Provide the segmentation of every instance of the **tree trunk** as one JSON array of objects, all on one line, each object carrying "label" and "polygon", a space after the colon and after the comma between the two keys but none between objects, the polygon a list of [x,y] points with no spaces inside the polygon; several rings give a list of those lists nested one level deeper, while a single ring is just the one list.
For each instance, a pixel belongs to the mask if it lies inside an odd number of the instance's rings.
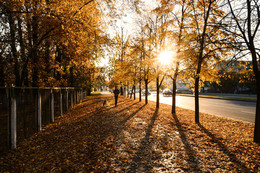
[{"label": "tree trunk", "polygon": [[[21,81],[24,81],[24,86],[30,87],[29,86],[29,74],[28,69],[29,57],[31,58],[32,56],[32,46],[33,48],[32,44],[33,46],[32,41],[32,28],[30,23],[28,20],[27,27],[27,33],[28,31],[27,37],[29,49],[29,56],[27,56],[23,66],[22,71]],[[27,18],[29,18],[29,14],[25,14],[27,15]]]},{"label": "tree trunk", "polygon": [[197,77],[195,79],[195,122],[198,123],[199,123],[199,77],[197,73]]},{"label": "tree trunk", "polygon": [[[257,55],[255,46],[253,38],[251,35],[250,27],[248,27],[249,31],[248,33],[249,37],[249,49],[251,53],[253,66],[253,70],[255,75],[257,90],[257,97],[256,110],[255,121],[254,138],[254,142],[260,143],[260,73],[259,68]],[[248,2],[248,11],[250,17],[250,5]],[[250,26],[250,23],[247,24]]]},{"label": "tree trunk", "polygon": [[86,90],[87,90],[87,96],[90,96],[91,94],[91,86],[89,84]]},{"label": "tree trunk", "polygon": [[257,90],[257,98],[256,109],[255,122],[254,137],[254,142],[260,143],[260,73],[258,70],[258,75],[256,76]]},{"label": "tree trunk", "polygon": [[126,85],[124,83],[124,97],[126,97]]},{"label": "tree trunk", "polygon": [[156,86],[157,91],[156,95],[157,93],[156,100],[156,108],[159,108],[159,102],[160,104],[159,99],[159,86],[160,88],[159,81],[159,77],[157,77],[156,80],[156,84],[157,88]]},{"label": "tree trunk", "polygon": [[127,92],[126,90],[127,94],[127,99],[129,96],[129,82],[127,82]]},{"label": "tree trunk", "polygon": [[[148,79],[145,79],[145,104],[148,104]],[[140,91],[141,93],[141,90]]]},{"label": "tree trunk", "polygon": [[8,16],[10,30],[11,44],[12,57],[14,62],[14,68],[15,82],[15,86],[20,86],[20,78],[19,69],[18,56],[16,46],[17,48],[16,44],[15,29],[15,25],[12,14],[14,14],[10,12]]},{"label": "tree trunk", "polygon": [[[57,55],[55,59],[57,63],[58,61],[59,65],[60,67],[61,65],[61,61],[62,57],[61,59],[62,55],[61,50],[59,46],[57,46]],[[56,70],[56,74],[55,77],[57,81],[60,81],[61,79],[61,73],[60,72]]]},{"label": "tree trunk", "polygon": [[70,73],[69,78],[70,87],[74,87],[74,78],[73,71],[74,71],[73,67],[70,67],[69,69]]},{"label": "tree trunk", "polygon": [[[22,19],[21,20],[20,16],[17,17],[18,23],[18,27],[19,41],[20,45],[21,59],[23,62],[23,64],[26,64],[28,60],[27,59],[25,52],[24,40],[23,39],[22,24],[21,25]],[[24,69],[20,69],[22,70],[22,74],[20,74],[20,85],[21,87],[24,81],[24,78],[22,76]],[[27,68],[27,65],[26,66]]]},{"label": "tree trunk", "polygon": [[199,82],[200,78],[199,76],[201,71],[202,59],[202,52],[201,52],[198,62],[197,70],[195,80],[195,121],[198,125],[199,123]]},{"label": "tree trunk", "polygon": [[23,73],[24,71],[24,86],[30,87],[29,86],[29,75],[27,65],[26,68],[25,67]]},{"label": "tree trunk", "polygon": [[203,48],[202,51],[201,50],[200,55],[198,59],[198,63],[196,75],[195,80],[195,121],[198,125],[199,123],[199,83],[200,77],[198,76],[200,76],[202,61],[202,54]]},{"label": "tree trunk", "polygon": [[135,84],[133,87],[134,96],[134,100],[136,100],[136,94],[135,89],[136,91],[135,87],[136,88]]},{"label": "tree trunk", "polygon": [[89,73],[87,75],[88,75],[87,80],[87,86],[86,91],[87,89],[87,95],[90,96],[91,94],[92,83],[91,79],[91,75],[90,72],[91,73],[89,69]]},{"label": "tree trunk", "polygon": [[3,86],[1,87],[5,86],[5,78],[4,69],[5,65],[4,60],[2,56],[2,54],[0,54],[0,86]]},{"label": "tree trunk", "polygon": [[213,1],[210,1],[208,6],[206,15],[204,21],[203,31],[201,36],[200,49],[198,59],[198,63],[196,75],[195,80],[195,122],[198,123],[199,123],[199,82],[200,78],[199,76],[201,71],[201,67],[203,59],[204,43],[205,43],[206,31],[208,24],[208,20],[211,8]]},{"label": "tree trunk", "polygon": [[[172,114],[176,114],[176,90],[177,86],[176,88],[177,77],[179,73],[179,63],[180,65],[179,60],[176,64],[176,67],[174,75],[172,79],[173,80],[173,84],[172,99]],[[180,50],[176,51],[179,52],[180,52]],[[180,41],[180,36],[179,39]]]},{"label": "tree trunk", "polygon": [[176,78],[173,78],[173,84],[172,99],[172,114],[176,114]]},{"label": "tree trunk", "polygon": [[140,103],[142,99],[141,98],[142,94],[141,96],[141,79],[139,82],[139,101]]},{"label": "tree trunk", "polygon": [[44,78],[44,83],[45,85],[48,84],[48,79],[50,76],[50,45],[49,41],[46,41],[45,50],[45,57],[44,55],[45,63],[45,70],[46,76]]},{"label": "tree trunk", "polygon": [[34,14],[32,18],[32,41],[33,39],[32,54],[32,85],[34,87],[38,87],[39,85],[38,80],[39,82],[39,67],[38,62],[39,64],[38,59],[39,61],[38,54],[38,45],[37,47],[38,41],[38,20],[36,15]]},{"label": "tree trunk", "polygon": [[249,47],[251,52],[253,65],[253,70],[255,75],[257,90],[257,97],[256,110],[255,121],[254,138],[254,142],[260,143],[260,73],[257,59],[257,55],[255,50],[256,50],[254,45],[253,40],[250,40],[250,47]]},{"label": "tree trunk", "polygon": [[134,90],[133,92],[134,88],[133,85],[131,91],[130,95],[130,99],[132,99],[132,97]]},{"label": "tree trunk", "polygon": [[123,95],[123,88],[121,83],[120,90],[120,95]]}]

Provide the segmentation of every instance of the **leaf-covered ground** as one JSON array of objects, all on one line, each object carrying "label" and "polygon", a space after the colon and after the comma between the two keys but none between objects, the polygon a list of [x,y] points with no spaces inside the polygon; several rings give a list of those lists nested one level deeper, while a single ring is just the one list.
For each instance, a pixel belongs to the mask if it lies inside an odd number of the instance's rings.
[{"label": "leaf-covered ground", "polygon": [[[11,151],[0,158],[0,166],[1,172],[260,172],[260,146],[252,142],[253,138],[253,124],[243,122],[205,114],[201,114],[201,125],[194,124],[194,112],[189,110],[178,108],[176,117],[171,115],[171,106],[162,103],[159,110],[155,110],[155,103],[151,102],[147,105],[142,102],[135,101],[120,96],[118,106],[114,108],[112,95],[103,95],[86,97],[81,104],[74,107],[69,113],[56,119],[54,123],[48,125],[41,131],[18,145],[17,149]],[[106,98],[112,105],[103,107],[103,102]]]}]

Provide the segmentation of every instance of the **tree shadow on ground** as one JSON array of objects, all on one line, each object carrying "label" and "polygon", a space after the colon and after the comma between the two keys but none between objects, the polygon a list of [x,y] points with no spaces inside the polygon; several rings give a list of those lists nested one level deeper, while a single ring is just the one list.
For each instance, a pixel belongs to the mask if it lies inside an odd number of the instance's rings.
[{"label": "tree shadow on ground", "polygon": [[[73,133],[74,135],[69,140],[82,141],[86,147],[81,150],[77,150],[79,154],[83,155],[84,160],[88,160],[91,166],[86,167],[84,170],[88,172],[94,171],[108,172],[112,171],[110,166],[111,162],[110,158],[116,155],[116,151],[113,145],[113,141],[117,140],[117,136],[123,131],[125,127],[124,124],[129,120],[135,116],[138,112],[142,110],[145,105],[141,105],[137,103],[129,104],[129,103],[124,105],[123,109],[117,111],[119,107],[106,107],[98,106],[97,108],[93,108],[93,105],[85,105],[87,106],[80,109],[84,109],[91,106],[93,111],[87,114],[80,117],[77,121],[73,123],[73,126],[77,127]],[[134,109],[135,111],[129,115],[129,112],[126,112],[130,109],[132,110]],[[103,164],[108,165],[105,167],[99,167]],[[71,133],[71,131],[64,133],[66,134]],[[71,147],[67,146],[65,148],[69,149]],[[132,108],[135,104],[136,106]],[[83,161],[81,159],[79,162]],[[77,111],[81,112],[80,110]]]},{"label": "tree shadow on ground", "polygon": [[212,139],[211,142],[213,142],[217,144],[220,150],[222,150],[230,159],[230,161],[237,165],[238,168],[241,169],[242,172],[250,172],[250,171],[246,166],[246,165],[239,160],[237,158],[235,154],[234,154],[230,151],[229,151],[228,147],[227,147],[216,137],[215,136],[215,135],[210,132],[200,123],[198,123],[199,128],[200,126],[201,131],[203,131],[205,133]]},{"label": "tree shadow on ground", "polygon": [[155,124],[155,120],[157,119],[158,115],[158,109],[156,109],[153,115],[146,131],[146,133],[143,139],[141,140],[140,145],[135,155],[132,159],[131,167],[129,168],[131,169],[126,172],[151,172],[151,171],[155,165],[151,157],[152,150],[152,146],[153,144],[151,140],[152,130]]},{"label": "tree shadow on ground", "polygon": [[[88,106],[96,105],[101,104],[99,105],[103,104],[103,101],[99,100],[95,101],[87,105],[77,105],[79,109],[80,108]],[[86,100],[85,102],[87,102]]]},{"label": "tree shadow on ground", "polygon": [[[114,97],[110,96],[102,96],[104,97],[90,98],[92,97],[83,100],[82,103],[90,102],[92,103],[85,105],[87,104],[81,105],[84,107],[88,107],[93,105],[97,106],[98,105],[100,106],[101,104],[102,106],[105,100],[106,100],[110,102],[113,102],[113,105],[111,105],[108,107],[107,108],[107,109],[111,109],[114,108]],[[118,102],[118,106],[125,104],[128,102],[132,101],[130,100],[119,100]]]},{"label": "tree shadow on ground", "polygon": [[126,107],[116,112],[113,113],[118,114],[123,112],[127,110],[131,107],[139,103],[137,102],[135,103],[134,103],[130,105],[129,105]]},{"label": "tree shadow on ground", "polygon": [[199,167],[199,162],[196,157],[197,153],[193,150],[191,145],[186,136],[184,132],[184,130],[181,123],[180,122],[176,114],[173,114],[173,117],[176,123],[177,128],[180,135],[181,140],[184,145],[185,150],[188,156],[188,160],[187,160],[189,164],[192,171],[197,172],[201,172],[201,169]]},{"label": "tree shadow on ground", "polygon": [[123,125],[124,124],[133,117],[141,110],[147,105],[144,105],[139,108],[137,109],[139,110],[137,110],[133,113],[127,117],[123,120],[122,120],[120,124]]},{"label": "tree shadow on ground", "polygon": [[[88,96],[84,97],[81,101],[83,103],[88,101],[99,100],[100,102],[101,95],[97,96]],[[107,97],[109,97],[108,95]],[[106,96],[105,95],[105,97],[106,97]]]}]

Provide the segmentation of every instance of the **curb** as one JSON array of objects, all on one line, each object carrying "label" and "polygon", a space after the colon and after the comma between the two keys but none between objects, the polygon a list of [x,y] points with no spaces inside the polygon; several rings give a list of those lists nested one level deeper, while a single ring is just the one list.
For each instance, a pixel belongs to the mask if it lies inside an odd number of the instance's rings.
[{"label": "curb", "polygon": [[[219,99],[230,100],[245,101],[251,102],[255,102],[258,100],[255,98],[250,98],[234,97],[227,97],[217,96],[203,95],[199,95],[200,98],[206,98]],[[190,94],[178,94],[176,95],[183,96],[194,97],[194,95]]]}]

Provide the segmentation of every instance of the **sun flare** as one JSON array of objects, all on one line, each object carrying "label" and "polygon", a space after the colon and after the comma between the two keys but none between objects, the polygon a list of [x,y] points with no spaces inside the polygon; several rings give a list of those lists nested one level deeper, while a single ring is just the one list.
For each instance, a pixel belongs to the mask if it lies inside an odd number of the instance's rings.
[{"label": "sun flare", "polygon": [[159,57],[159,61],[161,64],[162,65],[168,65],[172,64],[174,56],[174,52],[170,51],[164,51],[160,53]]}]

